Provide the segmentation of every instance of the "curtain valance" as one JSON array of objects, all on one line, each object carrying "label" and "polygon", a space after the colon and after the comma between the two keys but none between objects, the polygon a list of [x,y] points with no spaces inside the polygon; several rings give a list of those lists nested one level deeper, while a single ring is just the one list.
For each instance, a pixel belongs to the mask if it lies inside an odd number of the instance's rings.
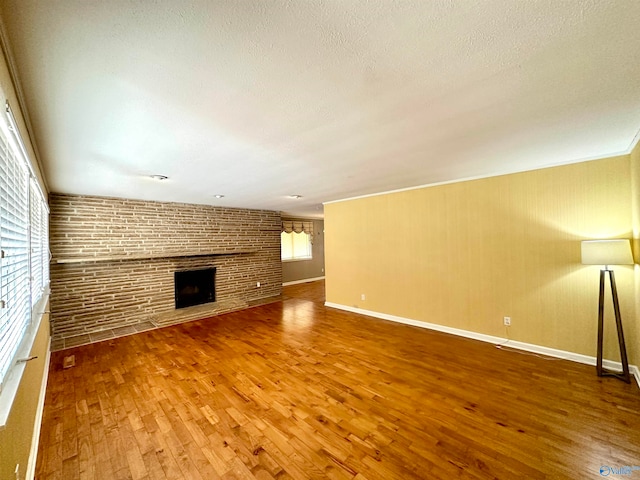
[{"label": "curtain valance", "polygon": [[282,231],[288,233],[294,232],[299,233],[304,232],[310,235],[313,240],[313,221],[298,221],[282,220]]}]

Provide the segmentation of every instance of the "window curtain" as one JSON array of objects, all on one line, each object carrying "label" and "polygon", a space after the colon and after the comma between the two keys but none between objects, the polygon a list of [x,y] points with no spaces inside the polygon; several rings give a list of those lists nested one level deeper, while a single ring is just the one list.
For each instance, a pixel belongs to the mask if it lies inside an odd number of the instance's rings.
[{"label": "window curtain", "polygon": [[293,232],[297,233],[306,232],[310,237],[312,243],[313,241],[313,221],[304,221],[286,220],[282,220],[282,232],[289,233]]}]

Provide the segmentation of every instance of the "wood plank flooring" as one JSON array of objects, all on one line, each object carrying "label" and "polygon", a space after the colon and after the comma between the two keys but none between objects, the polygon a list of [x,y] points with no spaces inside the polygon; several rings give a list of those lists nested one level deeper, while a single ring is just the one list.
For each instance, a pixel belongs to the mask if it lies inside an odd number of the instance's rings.
[{"label": "wood plank flooring", "polygon": [[[601,478],[600,467],[640,466],[640,393],[637,387],[612,378],[599,379],[592,367],[497,349],[488,344],[323,307],[323,282],[286,287],[282,301],[238,312],[53,353],[40,441],[36,479],[116,479],[152,480],[205,479],[323,479],[386,480],[427,479],[578,479]],[[64,357],[75,355],[75,366],[63,369]]]}]

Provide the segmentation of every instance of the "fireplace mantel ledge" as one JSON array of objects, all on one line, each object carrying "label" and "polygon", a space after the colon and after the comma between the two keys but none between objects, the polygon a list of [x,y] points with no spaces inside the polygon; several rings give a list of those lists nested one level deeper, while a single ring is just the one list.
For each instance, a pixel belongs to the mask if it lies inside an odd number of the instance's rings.
[{"label": "fireplace mantel ledge", "polygon": [[60,264],[68,264],[94,262],[125,261],[144,260],[168,258],[189,257],[232,255],[247,254],[255,253],[259,250],[245,249],[233,250],[202,252],[166,252],[155,254],[127,255],[93,256],[63,257],[55,258],[52,262]]}]

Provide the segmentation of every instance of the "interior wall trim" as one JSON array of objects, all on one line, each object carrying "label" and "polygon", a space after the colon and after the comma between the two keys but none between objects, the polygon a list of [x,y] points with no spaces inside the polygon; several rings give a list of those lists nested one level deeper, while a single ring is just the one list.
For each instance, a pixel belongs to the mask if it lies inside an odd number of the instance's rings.
[{"label": "interior wall trim", "polygon": [[324,280],[326,276],[320,276],[322,277],[317,277],[298,280],[287,282],[282,283],[282,286],[286,286],[298,284],[307,283],[315,281]]},{"label": "interior wall trim", "polygon": [[631,143],[630,147],[625,150],[575,159],[553,163],[540,167],[527,168],[523,169],[514,169],[494,172],[486,174],[473,176],[418,185],[409,187],[350,197],[323,202],[323,205],[327,205],[346,202],[368,198],[382,196],[410,191],[436,187],[473,181],[493,178],[502,176],[519,174],[575,164],[593,161],[603,160],[616,157],[625,156],[631,154],[636,144],[640,139],[640,129]]},{"label": "interior wall trim", "polygon": [[33,434],[27,467],[25,475],[25,480],[33,480],[35,477],[36,463],[43,416],[46,393],[46,389],[48,381],[50,361],[51,357],[51,339],[50,337],[47,347],[47,356],[45,360],[42,383],[41,384],[34,423]]},{"label": "interior wall trim", "polygon": [[[506,338],[493,336],[480,333],[421,321],[397,316],[329,302],[325,302],[325,306],[372,317],[404,324],[437,331],[472,339],[478,340],[496,345],[502,344],[505,347],[572,361],[592,366],[596,366],[596,357],[576,353],[512,340]],[[622,371],[622,363],[604,359],[603,365],[608,369],[618,371]],[[635,365],[629,365],[630,372],[634,377],[640,388],[640,369]]]}]

